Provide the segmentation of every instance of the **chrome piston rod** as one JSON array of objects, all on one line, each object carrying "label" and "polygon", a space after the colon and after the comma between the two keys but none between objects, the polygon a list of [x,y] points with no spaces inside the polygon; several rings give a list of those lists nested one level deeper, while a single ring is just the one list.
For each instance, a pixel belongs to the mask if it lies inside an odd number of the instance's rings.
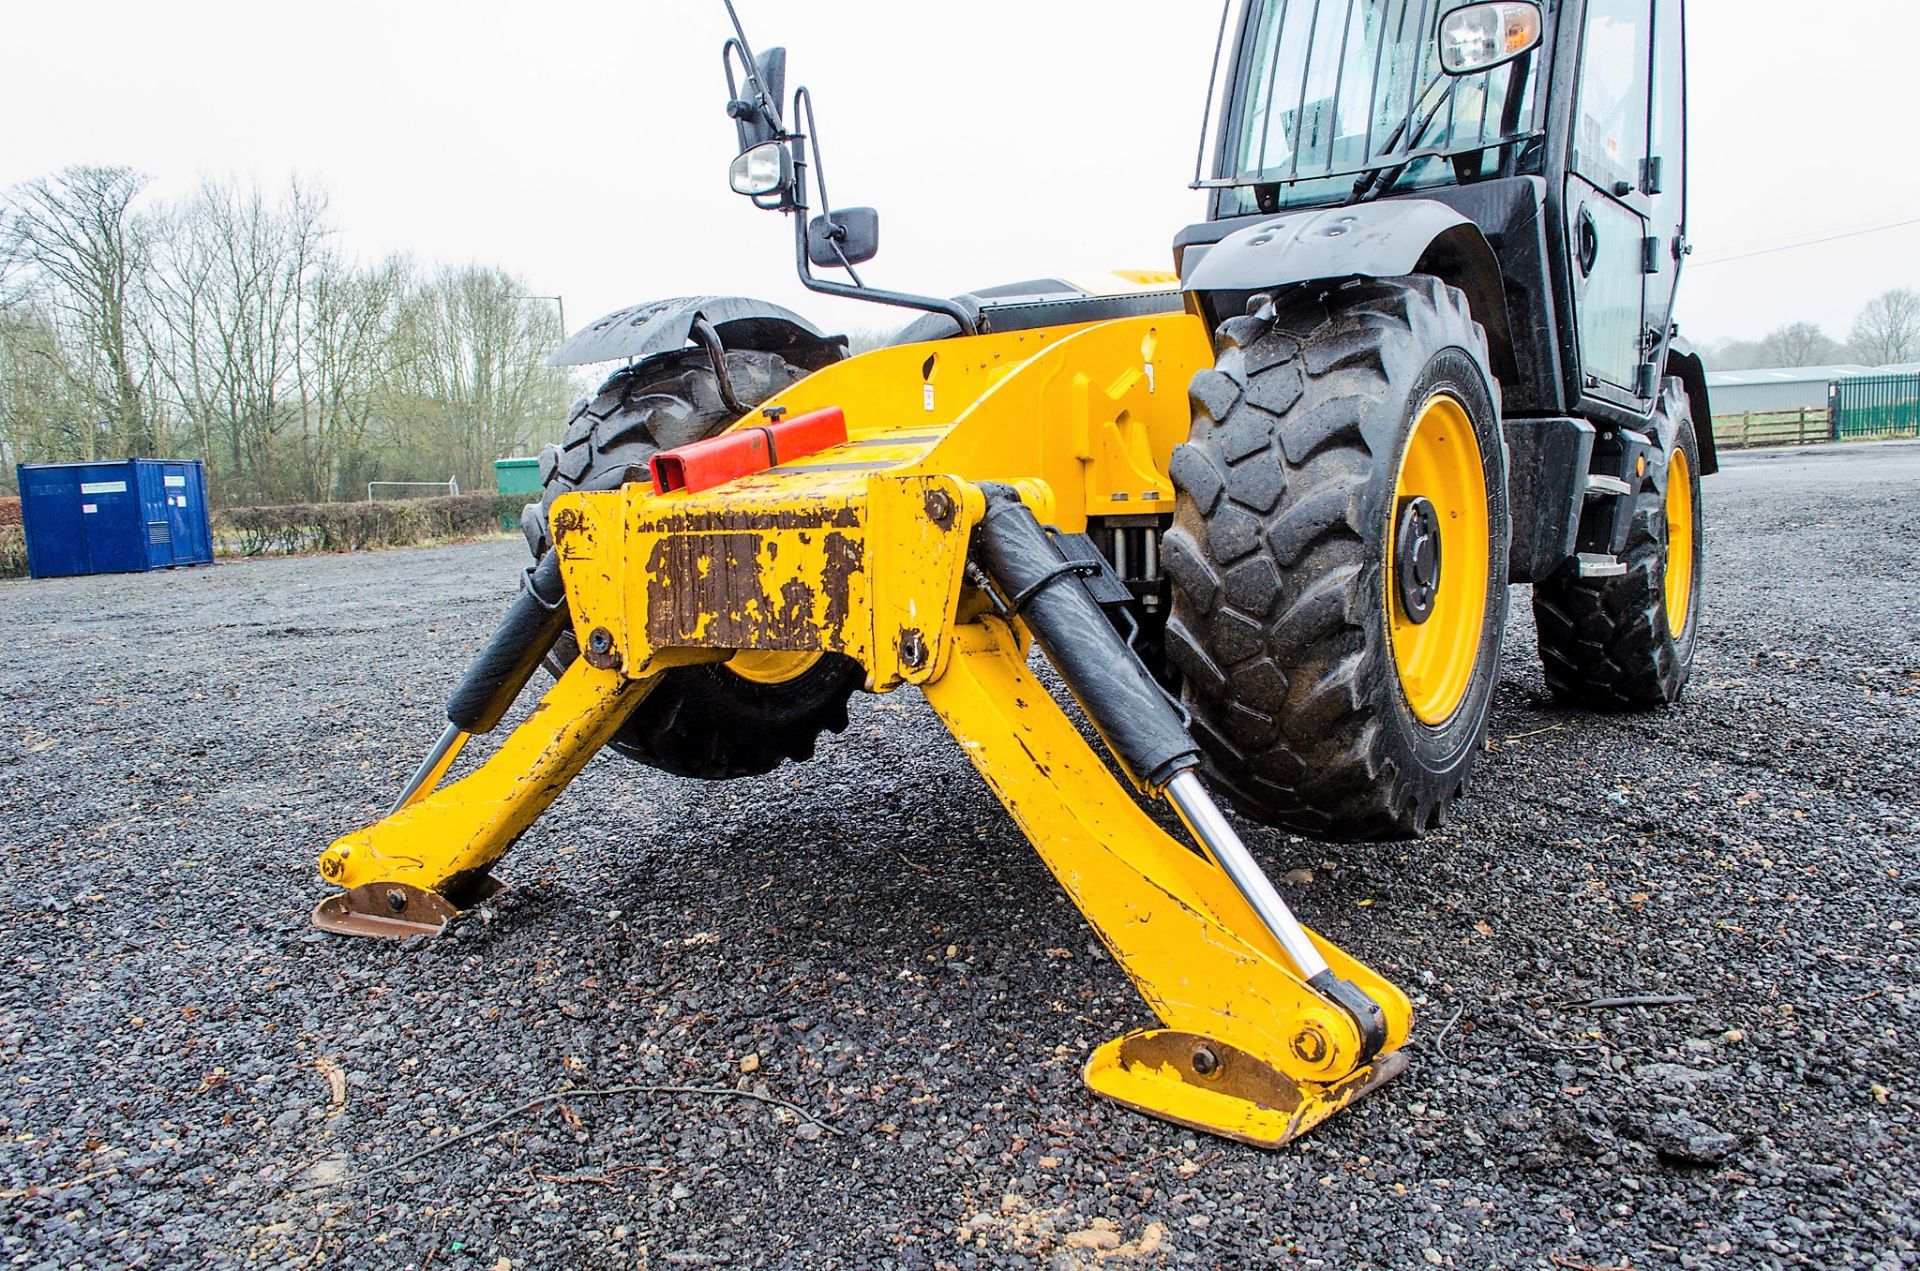
[{"label": "chrome piston rod", "polygon": [[1329,966],[1294,914],[1218,808],[1196,774],[1190,768],[1172,777],[1164,792],[1189,831],[1234,884],[1308,982],[1329,970]]},{"label": "chrome piston rod", "polygon": [[415,771],[386,815],[391,816],[412,803],[421,793],[437,783],[451,765],[470,735],[457,724],[449,723],[429,753]]}]

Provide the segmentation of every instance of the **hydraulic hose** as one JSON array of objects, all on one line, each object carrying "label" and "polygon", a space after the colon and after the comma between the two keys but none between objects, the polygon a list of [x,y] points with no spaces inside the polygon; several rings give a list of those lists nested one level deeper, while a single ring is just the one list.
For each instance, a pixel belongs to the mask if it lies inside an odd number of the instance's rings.
[{"label": "hydraulic hose", "polygon": [[1073,697],[1136,786],[1157,796],[1178,773],[1197,766],[1200,753],[1163,691],[1117,633],[1081,577],[1083,566],[1067,561],[1011,486],[983,483],[988,508],[974,535],[979,563],[1062,675]]},{"label": "hydraulic hose", "polygon": [[452,725],[467,734],[487,733],[497,726],[570,621],[557,553],[550,550],[528,574],[520,594],[449,700],[445,714]]}]

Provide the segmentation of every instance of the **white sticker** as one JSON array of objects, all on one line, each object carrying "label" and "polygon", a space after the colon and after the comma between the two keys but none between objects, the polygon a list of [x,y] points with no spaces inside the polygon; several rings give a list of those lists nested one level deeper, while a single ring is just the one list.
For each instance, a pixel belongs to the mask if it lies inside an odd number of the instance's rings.
[{"label": "white sticker", "polygon": [[94,514],[97,510],[97,505],[90,503],[82,504],[82,510],[84,514]]},{"label": "white sticker", "polygon": [[83,495],[94,494],[105,494],[126,493],[128,489],[127,483],[123,481],[83,482],[80,487],[80,491]]},{"label": "white sticker", "polygon": [[934,387],[929,383],[923,385],[923,400],[924,410],[930,412],[935,409],[935,398]]},{"label": "white sticker", "polygon": [[182,475],[165,475],[163,479],[165,487],[178,488],[184,488],[186,485],[186,478]]}]

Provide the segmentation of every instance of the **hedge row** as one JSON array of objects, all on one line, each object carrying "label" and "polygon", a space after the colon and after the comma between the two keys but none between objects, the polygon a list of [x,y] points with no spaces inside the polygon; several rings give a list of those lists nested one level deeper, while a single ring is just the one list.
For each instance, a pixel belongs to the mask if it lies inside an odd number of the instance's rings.
[{"label": "hedge row", "polygon": [[223,546],[247,556],[312,552],[346,552],[409,546],[432,541],[475,537],[500,532],[502,525],[516,523],[528,496],[475,494],[421,500],[311,504],[227,509],[214,515],[214,534]]},{"label": "hedge row", "polygon": [[23,522],[20,497],[12,496],[0,499],[0,527],[20,526]]},{"label": "hedge row", "polygon": [[[230,509],[213,514],[214,535],[222,550],[251,556],[316,552],[345,552],[409,546],[428,542],[472,538],[500,532],[503,526],[516,524],[528,496],[479,494],[406,501],[314,504]],[[0,577],[24,577],[28,569],[24,536],[16,500],[0,500]]]},{"label": "hedge row", "polygon": [[19,524],[8,525],[0,524],[0,577],[24,577],[28,571],[23,528]]}]

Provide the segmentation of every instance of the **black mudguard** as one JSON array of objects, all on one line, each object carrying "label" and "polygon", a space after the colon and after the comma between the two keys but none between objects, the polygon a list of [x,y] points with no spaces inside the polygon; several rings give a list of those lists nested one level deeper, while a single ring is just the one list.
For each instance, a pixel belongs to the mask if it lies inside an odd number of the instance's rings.
[{"label": "black mudguard", "polygon": [[1666,374],[1680,378],[1685,386],[1691,408],[1699,455],[1701,476],[1712,475],[1718,471],[1717,448],[1713,431],[1713,421],[1703,361],[1688,341],[1675,334],[1669,341]]},{"label": "black mudguard", "polygon": [[775,353],[808,370],[817,370],[845,356],[846,337],[827,335],[798,314],[770,302],[735,296],[692,296],[653,301],[617,310],[600,318],[567,340],[547,361],[550,366],[578,366],[620,360],[635,362],[687,347],[696,322],[702,318],[713,326],[725,348]]},{"label": "black mudguard", "polygon": [[1305,283],[1432,274],[1465,292],[1475,320],[1486,330],[1494,372],[1504,383],[1513,377],[1512,336],[1498,261],[1479,226],[1454,209],[1431,199],[1405,198],[1370,203],[1284,212],[1258,219],[1213,243],[1176,241],[1183,291],[1196,296],[1211,327],[1246,311],[1246,299],[1254,294]]}]

